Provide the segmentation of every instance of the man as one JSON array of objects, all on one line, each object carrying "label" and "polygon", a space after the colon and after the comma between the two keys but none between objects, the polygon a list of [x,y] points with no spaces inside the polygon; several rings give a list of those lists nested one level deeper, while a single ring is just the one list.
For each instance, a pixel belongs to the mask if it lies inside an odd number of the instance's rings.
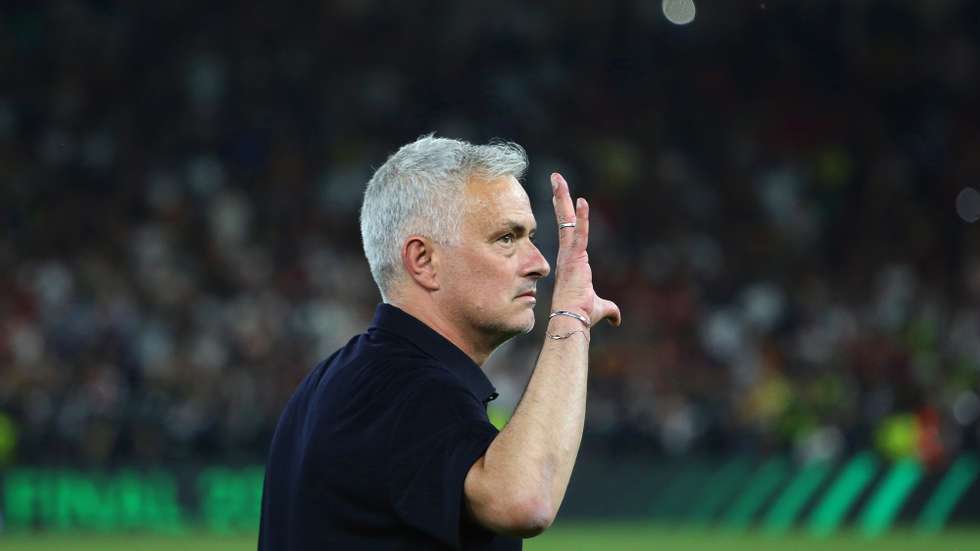
[{"label": "man", "polygon": [[478,145],[428,136],[402,147],[377,170],[367,187],[360,217],[364,251],[383,300],[367,333],[357,336],[309,373],[284,410],[271,444],[264,489],[259,549],[269,551],[425,549],[521,549],[521,538],[538,535],[553,522],[565,493],[580,442],[584,419],[590,328],[603,319],[620,324],[619,307],[594,293],[587,253],[589,212],[584,198],[573,205],[566,182],[558,173],[551,176],[559,236],[556,277],[546,338],[530,382],[508,425],[499,433],[488,421],[485,405],[497,395],[480,368],[498,345],[535,327],[536,282],[550,273],[550,266],[532,241],[537,227],[527,195],[518,181],[528,164],[523,149],[515,144]]}]

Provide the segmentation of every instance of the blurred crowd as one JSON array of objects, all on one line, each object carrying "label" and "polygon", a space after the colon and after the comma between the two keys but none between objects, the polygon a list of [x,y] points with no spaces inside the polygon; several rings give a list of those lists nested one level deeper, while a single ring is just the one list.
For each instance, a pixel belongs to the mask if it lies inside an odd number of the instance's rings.
[{"label": "blurred crowd", "polygon": [[[497,137],[522,143],[532,159],[526,185],[543,231],[554,223],[546,174],[558,169],[593,206],[591,254],[598,292],[622,306],[624,325],[594,330],[586,440],[591,449],[622,453],[670,454],[791,452],[803,459],[831,458],[860,448],[939,465],[961,450],[980,448],[980,230],[956,203],[961,192],[980,185],[980,4],[966,0],[882,2],[699,2],[695,22],[679,27],[665,18],[659,1],[394,3],[359,0],[282,4],[55,0],[5,3],[0,12],[0,463],[105,465],[185,460],[261,461],[284,401],[311,367],[368,325],[379,298],[362,254],[357,218],[363,188],[374,169],[398,146],[428,132],[480,142]],[[493,412],[504,416],[519,398],[541,344],[540,329],[499,349],[486,367],[501,393]],[[542,250],[553,260],[555,235],[541,231]]]}]

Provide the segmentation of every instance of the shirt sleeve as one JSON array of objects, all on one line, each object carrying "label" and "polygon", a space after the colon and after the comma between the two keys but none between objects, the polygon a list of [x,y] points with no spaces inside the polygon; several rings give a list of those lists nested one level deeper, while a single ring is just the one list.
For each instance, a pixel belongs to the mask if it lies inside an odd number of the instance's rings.
[{"label": "shirt sleeve", "polygon": [[435,368],[434,373],[413,379],[412,387],[403,392],[390,441],[389,497],[396,514],[406,523],[453,548],[459,548],[461,524],[464,507],[464,480],[471,466],[483,455],[498,432],[487,418],[484,405],[449,375],[440,376]]}]

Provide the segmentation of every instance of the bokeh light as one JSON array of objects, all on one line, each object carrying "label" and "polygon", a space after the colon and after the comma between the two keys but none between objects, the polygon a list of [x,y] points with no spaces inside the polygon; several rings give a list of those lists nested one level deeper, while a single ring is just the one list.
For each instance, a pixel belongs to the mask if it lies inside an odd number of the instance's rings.
[{"label": "bokeh light", "polygon": [[696,8],[693,0],[663,0],[662,5],[663,12],[666,18],[672,23],[678,25],[685,25],[690,23],[695,19],[696,13]]},{"label": "bokeh light", "polygon": [[973,223],[980,219],[980,192],[970,186],[962,190],[958,195],[956,201],[956,209],[959,216],[966,222]]}]

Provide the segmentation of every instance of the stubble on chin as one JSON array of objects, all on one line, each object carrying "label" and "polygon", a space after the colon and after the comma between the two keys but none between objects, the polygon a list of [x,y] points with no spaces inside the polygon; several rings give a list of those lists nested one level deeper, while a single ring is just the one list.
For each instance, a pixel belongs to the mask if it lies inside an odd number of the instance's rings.
[{"label": "stubble on chin", "polygon": [[530,334],[533,330],[535,326],[536,322],[536,318],[532,309],[530,320],[522,331],[521,333],[524,335]]},{"label": "stubble on chin", "polygon": [[504,342],[518,336],[530,334],[533,330],[535,326],[535,318],[532,311],[532,313],[529,320],[523,320],[523,323],[511,323],[498,326],[497,331],[503,338],[502,342]]}]

